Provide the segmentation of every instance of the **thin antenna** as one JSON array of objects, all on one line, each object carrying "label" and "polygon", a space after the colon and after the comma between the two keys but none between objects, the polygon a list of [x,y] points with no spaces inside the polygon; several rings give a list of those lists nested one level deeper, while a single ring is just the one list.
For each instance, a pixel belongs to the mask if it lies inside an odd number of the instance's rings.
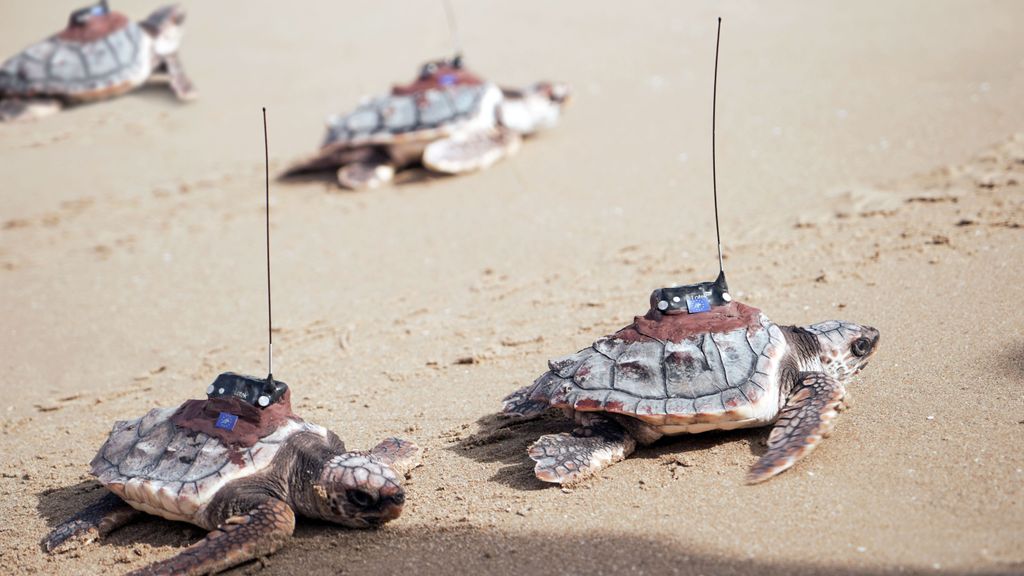
[{"label": "thin antenna", "polygon": [[266,192],[265,198],[266,204],[266,250],[267,272],[267,293],[268,315],[268,375],[267,379],[268,383],[273,383],[273,351],[272,328],[271,285],[270,241],[269,204],[269,150],[267,126],[266,112],[266,108],[262,107],[265,142],[265,170]]},{"label": "thin antenna", "polygon": [[719,16],[716,40],[716,45],[714,75],[713,102],[712,127],[712,154],[713,176],[713,186],[716,232],[720,269],[720,275],[724,273],[724,263],[722,245],[720,235],[717,196],[717,183],[715,153],[715,122],[717,98],[717,81],[720,37],[722,18]]},{"label": "thin antenna", "polygon": [[462,46],[455,16],[454,10],[451,4],[450,0],[443,0],[443,4],[445,11],[450,34],[454,50],[454,58],[457,59],[462,56]]}]

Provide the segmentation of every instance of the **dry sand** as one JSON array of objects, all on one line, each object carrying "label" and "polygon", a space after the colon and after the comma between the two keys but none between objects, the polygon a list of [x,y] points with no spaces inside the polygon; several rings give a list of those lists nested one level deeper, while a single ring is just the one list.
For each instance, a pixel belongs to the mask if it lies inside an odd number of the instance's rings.
[{"label": "dry sand", "polygon": [[[304,521],[286,550],[236,573],[287,574],[618,573],[743,574],[788,573],[1024,573],[1024,307],[1020,307],[1024,232],[1024,5],[1014,1],[807,3],[455,2],[471,67],[509,85],[547,78],[570,81],[578,96],[560,128],[526,144],[516,158],[469,177],[423,179],[373,192],[344,193],[328,182],[273,185],[276,375],[292,385],[297,411],[361,448],[397,432],[427,447],[426,463],[410,482],[406,515],[380,531],[360,532]],[[412,75],[420,62],[448,51],[442,11],[436,2],[277,2],[192,2],[183,59],[203,97],[181,107],[160,87],[30,124],[0,126],[0,177],[5,189],[0,236],[2,391],[0,450],[0,573],[115,574],[173,554],[202,531],[156,519],[130,526],[100,544],[50,558],[37,544],[50,527],[99,495],[86,466],[114,421],[199,396],[218,372],[264,370],[261,105],[269,107],[273,169],[314,149],[325,117]],[[830,440],[798,467],[761,486],[744,486],[744,472],[762,450],[767,430],[705,435],[660,443],[569,492],[534,481],[524,448],[541,433],[564,429],[559,417],[502,429],[494,416],[502,396],[544,371],[546,359],[575,351],[644,312],[651,288],[714,278],[709,139],[714,22],[725,17],[719,99],[719,186],[730,282],[737,296],[785,324],[839,317],[878,326],[885,347],[850,388],[855,401]],[[10,54],[59,26],[78,1],[1,1],[0,54]],[[117,7],[138,17],[152,2],[122,0]]]}]

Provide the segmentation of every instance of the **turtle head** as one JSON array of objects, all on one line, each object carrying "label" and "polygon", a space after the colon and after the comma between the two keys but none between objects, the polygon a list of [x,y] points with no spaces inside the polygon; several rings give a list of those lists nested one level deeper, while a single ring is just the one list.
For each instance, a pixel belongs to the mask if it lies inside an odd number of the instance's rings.
[{"label": "turtle head", "polygon": [[842,381],[857,373],[867,365],[869,359],[877,350],[880,337],[879,331],[872,327],[848,322],[832,320],[811,325],[803,328],[816,338],[820,351],[820,361],[826,372],[835,378]]},{"label": "turtle head", "polygon": [[552,128],[558,123],[562,109],[570,100],[570,87],[564,83],[543,81],[530,85],[523,89],[503,89],[503,99],[499,106],[498,115],[502,125],[521,134],[528,135],[543,129]]},{"label": "turtle head", "polygon": [[399,477],[391,467],[365,452],[349,452],[331,458],[325,465],[318,481],[314,483],[314,516],[327,521],[355,528],[377,527],[400,516],[405,500],[404,490],[399,483]]},{"label": "turtle head", "polygon": [[526,92],[532,92],[547,100],[554,105],[561,107],[569,103],[571,99],[571,88],[567,83],[559,82],[541,81],[528,88]]},{"label": "turtle head", "polygon": [[156,10],[144,20],[140,22],[140,26],[153,38],[153,51],[160,56],[164,56],[172,54],[178,51],[183,34],[183,24],[185,20],[185,10],[177,5],[167,5]]}]

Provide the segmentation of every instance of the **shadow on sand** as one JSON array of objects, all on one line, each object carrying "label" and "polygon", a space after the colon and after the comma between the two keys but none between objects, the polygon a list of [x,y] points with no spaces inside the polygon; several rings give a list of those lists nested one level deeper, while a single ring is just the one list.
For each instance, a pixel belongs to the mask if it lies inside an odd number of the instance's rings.
[{"label": "shadow on sand", "polygon": [[[296,174],[288,175],[279,174],[275,177],[277,181],[286,184],[303,184],[318,183],[324,185],[330,191],[334,192],[355,194],[373,191],[371,190],[352,190],[341,187],[338,182],[335,170],[326,170],[305,172]],[[405,167],[398,171],[391,183],[381,186],[385,188],[390,186],[403,187],[418,184],[427,184],[453,177],[449,175],[432,172],[418,164],[411,166]]]},{"label": "shadow on sand", "polygon": [[[186,523],[172,522],[153,516],[146,516],[122,529],[116,531],[103,540],[103,545],[122,547],[129,547],[140,542],[153,546],[182,546],[190,544],[205,536],[204,530]],[[96,481],[84,481],[71,486],[45,490],[37,494],[37,509],[50,530],[101,498],[108,491]],[[43,550],[41,539],[38,546]]]},{"label": "shadow on sand", "polygon": [[[572,430],[572,423],[556,411],[550,411],[538,418],[529,420],[512,418],[499,413],[488,415],[476,420],[480,431],[447,448],[453,453],[482,463],[497,463],[502,465],[489,480],[522,490],[535,490],[548,488],[552,485],[536,480],[533,471],[533,462],[527,454],[528,447],[542,435],[566,432]],[[714,432],[663,438],[650,446],[638,448],[630,458],[663,460],[675,456],[684,456],[688,453],[706,451],[720,444],[741,441],[747,443],[752,454],[758,458],[766,451],[765,442],[771,428],[767,428]]]},{"label": "shadow on sand", "polygon": [[[752,558],[733,558],[692,549],[683,542],[650,538],[640,534],[625,534],[614,530],[590,531],[571,530],[513,533],[494,527],[465,525],[456,528],[400,522],[375,530],[350,530],[322,522],[301,519],[294,537],[279,553],[240,566],[224,574],[294,575],[311,576],[353,574],[398,575],[507,574],[512,575],[560,573],[593,576],[608,574],[753,575],[773,574],[802,575],[830,574],[836,576],[887,574],[930,574],[934,571],[904,567],[852,567],[830,565],[824,556],[822,563],[808,564],[763,561]],[[204,536],[202,529],[150,517],[116,531],[96,546],[131,547],[138,543],[165,549],[135,559],[150,561],[163,559]],[[38,509],[51,527],[98,498],[104,489],[94,482],[82,482],[73,486],[40,492]],[[1010,565],[1006,571],[970,572],[987,575],[1019,573]],[[74,557],[56,557],[55,563],[74,563]],[[709,447],[716,442],[708,439],[700,446]]]},{"label": "shadow on sand", "polygon": [[1008,352],[1000,363],[1006,372],[1014,377],[1018,377],[1024,375],[1024,342],[1015,342],[1010,348]]},{"label": "shadow on sand", "polygon": [[[398,525],[373,532],[339,532],[329,528],[307,524],[299,530],[294,541],[282,551],[258,564],[261,575],[298,574],[305,576],[348,574],[444,575],[461,574],[527,575],[534,574],[576,574],[590,576],[613,574],[748,575],[782,574],[799,575],[829,574],[839,576],[883,574],[926,574],[925,570],[889,568],[853,568],[831,565],[824,556],[821,564],[804,564],[769,562],[748,558],[730,558],[693,550],[681,543],[610,531],[575,531],[568,527],[560,532],[510,533],[496,528],[472,527],[451,528]],[[231,574],[256,573],[242,566]]]}]

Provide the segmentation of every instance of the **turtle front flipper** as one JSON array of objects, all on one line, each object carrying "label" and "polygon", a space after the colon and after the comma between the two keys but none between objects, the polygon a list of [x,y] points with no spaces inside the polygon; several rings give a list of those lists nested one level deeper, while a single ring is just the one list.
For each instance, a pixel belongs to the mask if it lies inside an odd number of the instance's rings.
[{"label": "turtle front flipper", "polygon": [[65,551],[79,544],[87,544],[102,537],[127,524],[142,514],[115,495],[108,492],[99,500],[53,529],[41,543],[47,552]]},{"label": "turtle front flipper", "polygon": [[768,450],[748,472],[747,483],[752,484],[762,482],[788,469],[813,451],[822,438],[828,437],[834,427],[836,417],[843,404],[845,389],[842,383],[822,372],[808,372],[800,375],[796,385],[790,394],[768,438]]},{"label": "turtle front flipper", "polygon": [[186,101],[193,100],[198,97],[198,92],[185,72],[178,55],[175,53],[163,56],[163,62],[167,72],[171,89],[179,100]]},{"label": "turtle front flipper", "polygon": [[491,129],[467,134],[459,134],[433,142],[426,147],[423,153],[422,163],[429,169],[439,173],[456,174],[469,172],[486,168],[503,158],[513,155],[519,148],[522,138],[512,130]]},{"label": "turtle front flipper", "polygon": [[611,465],[624,459],[635,450],[636,440],[621,426],[605,418],[598,416],[588,416],[580,427],[569,433],[551,434],[540,437],[528,450],[529,456],[536,462],[535,474],[538,479],[547,482],[563,484],[575,484]]},{"label": "turtle front flipper", "polygon": [[400,476],[406,476],[415,468],[422,464],[422,448],[410,441],[392,437],[381,442],[370,451],[369,455],[392,468]]},{"label": "turtle front flipper", "polygon": [[245,515],[231,517],[204,538],[173,557],[132,572],[129,576],[179,575],[194,576],[216,573],[245,562],[274,553],[283,546],[293,533],[295,524],[295,514],[289,505],[279,499],[268,499]]},{"label": "turtle front flipper", "polygon": [[23,121],[37,119],[52,115],[60,111],[64,107],[60,100],[48,98],[16,99],[15,98],[0,100],[0,121],[7,122]]}]

